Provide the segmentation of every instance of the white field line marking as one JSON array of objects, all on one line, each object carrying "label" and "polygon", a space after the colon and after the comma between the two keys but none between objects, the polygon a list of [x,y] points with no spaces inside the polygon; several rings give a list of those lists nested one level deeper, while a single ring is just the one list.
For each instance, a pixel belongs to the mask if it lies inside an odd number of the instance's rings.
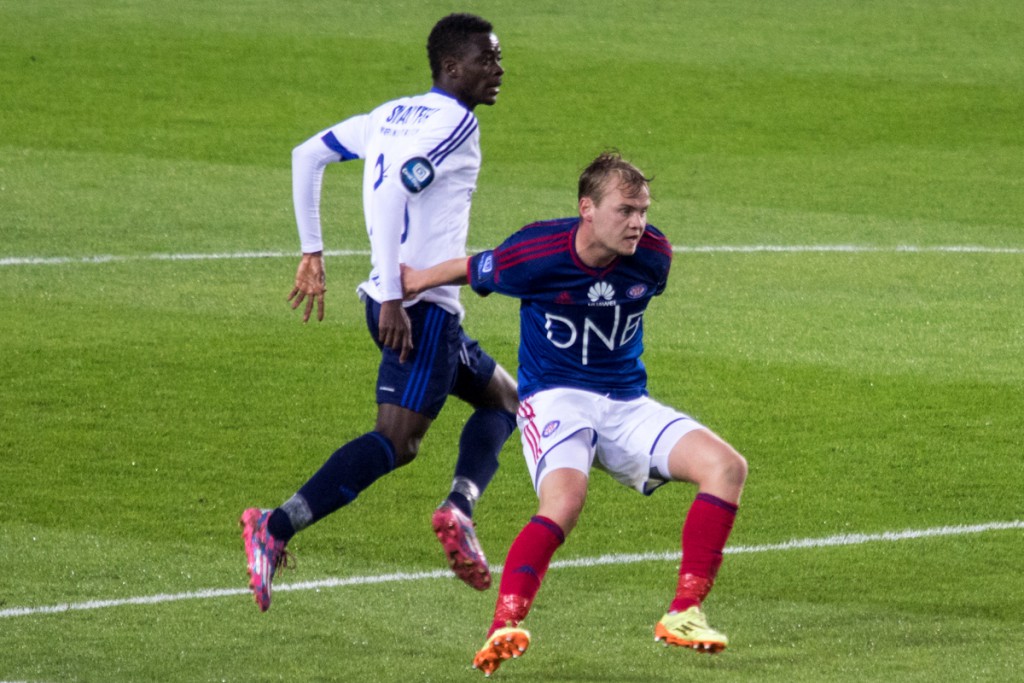
[{"label": "white field line marking", "polygon": [[[212,253],[160,253],[145,255],[100,255],[77,257],[8,257],[0,258],[0,266],[91,264],[119,263],[145,261],[182,261],[259,259],[292,257],[297,258],[301,255],[297,252],[254,252]],[[328,256],[370,256],[369,250],[333,250],[323,252]]]},{"label": "white field line marking", "polygon": [[1024,254],[1024,247],[988,247],[977,245],[948,245],[926,246],[900,245],[884,247],[853,245],[742,245],[711,245],[707,246],[677,246],[672,249],[677,253],[843,253],[968,253],[991,254]]},{"label": "white field line marking", "polygon": [[[972,525],[948,526],[871,534],[843,534],[820,538],[793,539],[784,543],[726,547],[726,554],[742,554],[859,545],[875,542],[890,542],[937,537],[955,536],[1009,530],[1024,530],[1024,520],[1006,522],[994,522]],[[249,594],[248,588],[229,588],[104,600],[96,600],[47,606],[0,609],[0,618],[5,618],[101,609],[133,605],[148,605],[194,599],[207,599],[245,595]],[[287,583],[274,586],[274,592],[316,590],[341,587],[454,578],[448,569],[425,572],[398,572],[379,575],[324,579],[314,581]],[[660,561],[678,561],[679,551],[658,553],[615,554],[555,561],[550,564],[551,569],[623,565]],[[501,574],[502,566],[492,568],[492,574]]]},{"label": "white field line marking", "polygon": [[[901,245],[885,247],[850,245],[706,245],[702,246],[677,246],[672,250],[677,253],[901,253],[1011,254],[1016,255],[1024,254],[1024,247],[992,247],[969,245],[925,246]],[[44,265],[98,264],[151,261],[237,260],[279,258],[298,258],[298,252],[251,251],[249,252],[204,253],[160,253],[145,255],[100,255],[73,257],[0,257],[0,267]],[[367,257],[371,254],[367,250],[326,250],[325,256],[354,256]],[[481,249],[470,249],[473,254]]]}]

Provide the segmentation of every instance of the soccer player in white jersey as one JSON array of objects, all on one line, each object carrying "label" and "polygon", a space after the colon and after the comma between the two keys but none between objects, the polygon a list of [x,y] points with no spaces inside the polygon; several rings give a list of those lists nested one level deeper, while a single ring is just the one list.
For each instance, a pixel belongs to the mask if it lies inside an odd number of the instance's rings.
[{"label": "soccer player in white jersey", "polygon": [[713,654],[727,647],[727,636],[710,627],[701,606],[717,575],[747,474],[747,462],[731,446],[693,418],[648,397],[642,356],[643,314],[652,298],[664,292],[673,253],[663,234],[645,222],[650,201],[649,181],[638,169],[613,152],[600,155],[580,176],[577,217],[533,223],[517,232],[496,249],[422,270],[404,269],[405,296],[415,297],[437,285],[468,284],[479,294],[501,293],[520,299],[519,406],[518,421],[527,465],[539,498],[539,509],[510,546],[503,571],[494,616],[485,644],[475,655],[474,666],[489,676],[504,660],[521,655],[530,643],[530,634],[522,626],[555,552],[575,526],[586,499],[588,476],[593,465],[607,472],[619,482],[646,495],[669,481],[696,483],[698,492],[686,515],[681,534],[682,556],[676,594],[655,628],[655,639]]},{"label": "soccer player in white jersey", "polygon": [[326,287],[319,208],[323,174],[326,164],[363,159],[363,205],[372,254],[372,271],[357,290],[365,305],[368,330],[382,354],[376,389],[377,417],[374,429],[339,448],[293,496],[274,510],[248,508],[241,519],[252,592],[261,610],[269,609],[273,574],[286,560],[285,546],[294,534],[351,502],[378,478],[415,459],[421,440],[451,394],[475,408],[462,432],[452,488],[446,500],[433,512],[432,523],[452,569],[464,581],[480,591],[488,588],[492,579],[472,521],[473,507],[497,469],[500,449],[515,428],[516,390],[514,380],[460,327],[464,312],[457,287],[438,288],[415,302],[403,303],[399,262],[425,267],[465,254],[470,208],[481,159],[476,106],[495,104],[503,76],[500,46],[489,22],[471,14],[452,14],[437,22],[426,43],[434,86],[429,92],[388,102],[368,113],[351,117],[313,136],[293,151],[293,197],[303,253],[289,298],[294,310],[305,300],[304,322],[316,307],[318,321],[323,319]]}]

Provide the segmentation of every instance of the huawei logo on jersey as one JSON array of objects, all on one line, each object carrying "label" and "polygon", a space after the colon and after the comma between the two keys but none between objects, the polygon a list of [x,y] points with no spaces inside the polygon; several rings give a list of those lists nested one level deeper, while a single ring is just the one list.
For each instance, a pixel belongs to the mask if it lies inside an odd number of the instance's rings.
[{"label": "huawei logo on jersey", "polygon": [[591,286],[588,292],[588,298],[593,305],[612,305],[615,295],[615,291],[611,284],[602,281],[596,283]]}]

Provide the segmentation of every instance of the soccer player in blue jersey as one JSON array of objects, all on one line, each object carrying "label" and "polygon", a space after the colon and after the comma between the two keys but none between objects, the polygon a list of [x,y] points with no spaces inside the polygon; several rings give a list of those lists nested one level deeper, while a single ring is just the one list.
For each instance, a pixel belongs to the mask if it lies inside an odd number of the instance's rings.
[{"label": "soccer player in blue jersey", "polygon": [[318,320],[323,320],[326,287],[319,211],[323,172],[327,164],[363,158],[363,206],[371,247],[372,268],[368,279],[358,287],[370,333],[382,354],[376,387],[377,413],[375,428],[338,449],[292,497],[274,510],[248,508],[241,518],[252,591],[261,610],[270,608],[272,577],[286,559],[285,546],[294,534],[351,502],[378,478],[412,461],[426,432],[451,394],[475,407],[462,432],[452,488],[446,500],[433,513],[432,524],[453,570],[464,581],[480,591],[490,587],[491,576],[472,523],[473,507],[498,467],[498,453],[516,425],[517,394],[514,380],[460,327],[464,313],[457,287],[438,288],[414,302],[402,302],[400,262],[425,267],[465,254],[471,200],[481,162],[478,122],[473,109],[496,102],[503,75],[500,45],[490,23],[476,15],[452,14],[437,22],[426,43],[434,87],[427,93],[390,101],[366,114],[354,116],[312,136],[293,151],[293,199],[303,253],[289,298],[294,309],[305,301],[304,322],[316,307]]},{"label": "soccer player in blue jersey", "polygon": [[527,465],[539,498],[539,509],[510,546],[503,571],[494,617],[484,647],[475,655],[474,666],[489,676],[506,659],[523,654],[531,636],[522,626],[553,556],[577,522],[585,501],[590,467],[603,469],[619,482],[646,495],[669,481],[696,483],[698,492],[683,522],[681,564],[675,597],[655,627],[655,639],[712,653],[725,649],[728,637],[710,627],[700,605],[712,587],[736,513],[747,472],[747,462],[736,450],[693,418],[651,399],[646,392],[646,373],[643,362],[643,315],[651,299],[665,291],[672,257],[671,246],[662,233],[646,222],[650,199],[648,177],[616,153],[601,154],[579,177],[578,217],[534,223],[515,233],[497,248],[466,258],[457,258],[425,270],[403,269],[406,296],[413,299],[437,285],[468,284],[481,296],[496,292],[520,298],[519,404],[518,421]]}]

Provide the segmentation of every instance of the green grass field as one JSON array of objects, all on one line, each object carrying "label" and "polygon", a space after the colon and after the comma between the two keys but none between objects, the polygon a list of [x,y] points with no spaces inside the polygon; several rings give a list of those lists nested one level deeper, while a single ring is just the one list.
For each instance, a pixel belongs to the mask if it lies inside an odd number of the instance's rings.
[{"label": "green grass field", "polygon": [[[465,407],[452,401],[428,436],[417,462],[378,483],[347,508],[296,537],[297,570],[282,575],[272,611],[260,615],[248,594],[237,517],[247,505],[274,506],[288,497],[336,447],[372,427],[376,360],[353,289],[369,269],[366,255],[330,257],[327,320],[304,326],[285,303],[299,253],[290,198],[290,149],[314,132],[387,99],[430,87],[423,44],[435,19],[464,8],[493,20],[505,53],[505,84],[497,107],[479,110],[485,161],[475,200],[471,247],[487,248],[527,221],[572,214],[577,172],[600,150],[615,146],[655,178],[651,219],[679,248],[669,289],[646,316],[651,395],[697,416],[742,450],[752,466],[743,505],[708,612],[733,645],[714,659],[654,644],[651,631],[674,591],[679,528],[694,491],[679,484],[644,500],[597,474],[580,526],[557,556],[528,622],[535,639],[527,655],[493,675],[506,681],[1005,681],[1020,678],[1024,559],[1024,125],[1024,8],[1017,0],[816,2],[593,0],[585,9],[558,2],[203,2],[0,0],[0,681],[469,681],[481,677],[468,666],[488,626],[496,592],[476,593],[446,575],[428,515],[447,490]],[[476,517],[481,538],[496,564],[536,505],[515,436]],[[328,249],[364,251],[358,164],[330,168],[323,190]],[[466,294],[468,329],[509,369],[515,365],[515,302]]]}]

